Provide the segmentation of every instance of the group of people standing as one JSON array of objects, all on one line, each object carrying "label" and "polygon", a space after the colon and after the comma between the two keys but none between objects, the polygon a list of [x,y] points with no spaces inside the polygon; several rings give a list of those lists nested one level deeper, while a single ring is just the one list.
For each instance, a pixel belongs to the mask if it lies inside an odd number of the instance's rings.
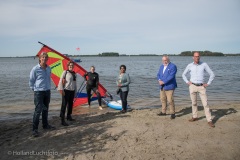
[{"label": "group of people standing", "polygon": [[[40,115],[42,114],[42,123],[43,129],[55,129],[55,127],[48,124],[48,112],[50,100],[51,90],[50,92],[51,86],[51,68],[47,65],[48,57],[47,53],[45,51],[39,55],[39,64],[33,67],[30,73],[30,77],[29,84],[30,88],[34,91],[34,99],[35,109],[33,117],[33,123],[32,134],[35,138],[39,136],[38,128]],[[70,60],[67,64],[67,69],[62,72],[58,85],[58,89],[62,96],[62,103],[60,112],[61,122],[62,126],[66,126],[70,125],[65,121],[65,113],[67,108],[67,115],[66,117],[68,121],[76,121],[72,117],[72,111],[74,98],[77,93],[77,87],[76,74],[73,69],[74,69],[74,62]],[[86,72],[84,75],[88,100],[88,104],[90,108],[92,95],[92,91],[98,96],[99,109],[102,110],[101,99],[101,95],[98,89],[99,81],[99,75],[95,71],[95,66],[90,66],[90,72]],[[122,103],[122,113],[125,113],[127,109],[127,98],[129,89],[130,79],[129,75],[125,72],[126,70],[126,66],[121,64],[119,74],[116,81]]]},{"label": "group of people standing", "polygon": [[[48,57],[47,53],[44,52],[39,55],[39,64],[33,67],[30,73],[29,87],[34,91],[34,99],[35,109],[33,117],[33,122],[32,135],[35,137],[39,136],[38,128],[40,115],[42,114],[42,125],[43,129],[54,129],[56,128],[48,123],[48,113],[51,91],[50,93],[51,85],[51,68],[47,65]],[[188,121],[193,122],[198,120],[197,95],[199,93],[204,109],[209,126],[215,127],[212,121],[211,114],[207,100],[206,87],[210,85],[214,78],[214,73],[206,63],[200,61],[200,56],[199,52],[194,52],[192,63],[188,64],[182,75],[183,80],[189,85],[189,91],[192,104],[192,118]],[[177,70],[177,66],[171,62],[168,56],[162,56],[162,64],[159,69],[157,76],[160,88],[160,99],[162,106],[161,112],[157,115],[162,116],[167,116],[167,104],[169,104],[171,119],[175,119],[176,117],[175,112],[174,91],[177,87],[176,76]],[[76,73],[73,71],[75,62],[69,61],[67,65],[67,70],[63,71],[58,85],[58,89],[62,96],[62,103],[60,112],[61,122],[62,126],[68,126],[68,124],[65,120],[65,113],[67,107],[67,121],[74,121],[71,115],[72,115],[73,100],[77,92],[77,88]],[[116,81],[122,104],[122,108],[121,113],[127,113],[127,100],[129,89],[129,84],[131,83],[129,74],[126,71],[126,66],[121,64],[119,73]],[[101,96],[98,90],[99,76],[95,71],[95,67],[91,65],[90,72],[85,73],[84,77],[86,81],[86,89],[88,97],[88,104],[90,107],[92,92],[92,91],[98,96],[99,109],[102,109],[101,102]],[[203,79],[206,71],[210,76],[207,84]],[[187,74],[190,73],[190,80],[187,79]]]},{"label": "group of people standing", "polygon": [[[197,95],[199,93],[204,109],[207,121],[209,126],[211,127],[215,127],[215,125],[213,124],[210,110],[207,99],[206,88],[210,85],[213,80],[215,76],[213,72],[210,68],[207,63],[200,61],[200,56],[199,52],[194,52],[193,57],[193,62],[187,65],[187,66],[182,74],[183,79],[189,87],[190,99],[191,97],[192,105],[192,118],[188,121],[193,122],[198,120]],[[174,91],[177,87],[176,77],[175,76],[177,72],[177,68],[176,65],[171,62],[168,56],[163,56],[162,59],[162,64],[159,69],[157,76],[160,88],[160,100],[162,104],[162,111],[157,115],[162,116],[166,116],[167,103],[169,104],[170,112],[171,116],[170,117],[171,119],[175,119],[175,109],[174,96]],[[204,81],[205,72],[209,73],[209,78],[207,82]],[[190,74],[190,78],[188,81],[187,75]]]}]

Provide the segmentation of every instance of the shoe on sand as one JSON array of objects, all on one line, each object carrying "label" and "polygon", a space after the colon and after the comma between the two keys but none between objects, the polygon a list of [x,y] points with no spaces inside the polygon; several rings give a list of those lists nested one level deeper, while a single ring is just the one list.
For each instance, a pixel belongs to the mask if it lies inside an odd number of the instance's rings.
[{"label": "shoe on sand", "polygon": [[35,129],[32,133],[32,136],[35,137],[39,137],[39,132],[36,130]]},{"label": "shoe on sand", "polygon": [[170,120],[171,119],[175,119],[176,115],[175,117],[175,114],[171,114]]},{"label": "shoe on sand", "polygon": [[160,112],[160,113],[156,115],[160,116],[166,116],[166,113]]},{"label": "shoe on sand", "polygon": [[216,126],[212,123],[212,121],[211,121],[207,123],[209,124],[208,125],[213,128]]},{"label": "shoe on sand", "polygon": [[198,120],[198,118],[194,118],[192,117],[189,121],[189,122],[193,122]]}]

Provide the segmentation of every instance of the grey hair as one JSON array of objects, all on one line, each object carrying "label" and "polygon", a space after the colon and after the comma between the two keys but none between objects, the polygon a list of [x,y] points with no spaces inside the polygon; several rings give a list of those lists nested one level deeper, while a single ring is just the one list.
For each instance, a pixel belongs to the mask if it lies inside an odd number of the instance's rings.
[{"label": "grey hair", "polygon": [[168,55],[163,55],[163,57],[166,57],[168,61],[169,63],[170,61],[170,59]]}]

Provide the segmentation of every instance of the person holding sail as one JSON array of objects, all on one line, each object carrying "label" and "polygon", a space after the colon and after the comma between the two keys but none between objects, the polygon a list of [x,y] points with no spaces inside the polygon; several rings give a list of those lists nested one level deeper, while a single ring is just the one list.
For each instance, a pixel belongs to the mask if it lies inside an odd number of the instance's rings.
[{"label": "person holding sail", "polygon": [[58,88],[58,89],[62,95],[62,102],[60,114],[61,120],[61,124],[64,126],[68,126],[68,125],[65,121],[65,117],[66,105],[67,107],[67,120],[71,121],[75,121],[74,120],[71,115],[72,114],[73,102],[75,96],[77,91],[76,75],[74,71],[73,70],[74,66],[74,62],[73,61],[69,61],[67,64],[68,69],[64,71],[63,72],[59,81]]},{"label": "person holding sail", "polygon": [[86,88],[88,99],[88,104],[90,108],[91,100],[91,95],[92,97],[91,91],[93,91],[97,96],[98,97],[99,109],[102,110],[101,101],[101,97],[100,93],[98,89],[99,80],[99,76],[98,73],[95,72],[95,67],[93,66],[90,67],[90,72],[86,72],[84,75],[84,77],[86,81]]}]

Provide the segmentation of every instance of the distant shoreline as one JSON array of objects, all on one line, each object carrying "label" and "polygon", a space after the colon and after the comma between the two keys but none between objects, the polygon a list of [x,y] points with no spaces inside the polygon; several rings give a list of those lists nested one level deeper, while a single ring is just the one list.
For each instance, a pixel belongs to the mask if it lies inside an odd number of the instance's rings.
[{"label": "distant shoreline", "polygon": [[[127,55],[111,56],[107,56],[91,55],[70,55],[70,57],[121,57],[136,56],[140,57],[151,56],[164,56],[162,55],[157,55],[152,54],[148,55]],[[16,56],[14,57],[0,57],[1,58],[36,58],[36,56]],[[230,56],[240,56],[240,54],[223,54],[222,58],[223,57]],[[177,54],[179,55],[171,54],[166,54],[169,56],[193,56],[191,55],[183,55]],[[220,56],[210,55],[202,55],[202,57],[208,56],[211,57],[218,57]]]}]

